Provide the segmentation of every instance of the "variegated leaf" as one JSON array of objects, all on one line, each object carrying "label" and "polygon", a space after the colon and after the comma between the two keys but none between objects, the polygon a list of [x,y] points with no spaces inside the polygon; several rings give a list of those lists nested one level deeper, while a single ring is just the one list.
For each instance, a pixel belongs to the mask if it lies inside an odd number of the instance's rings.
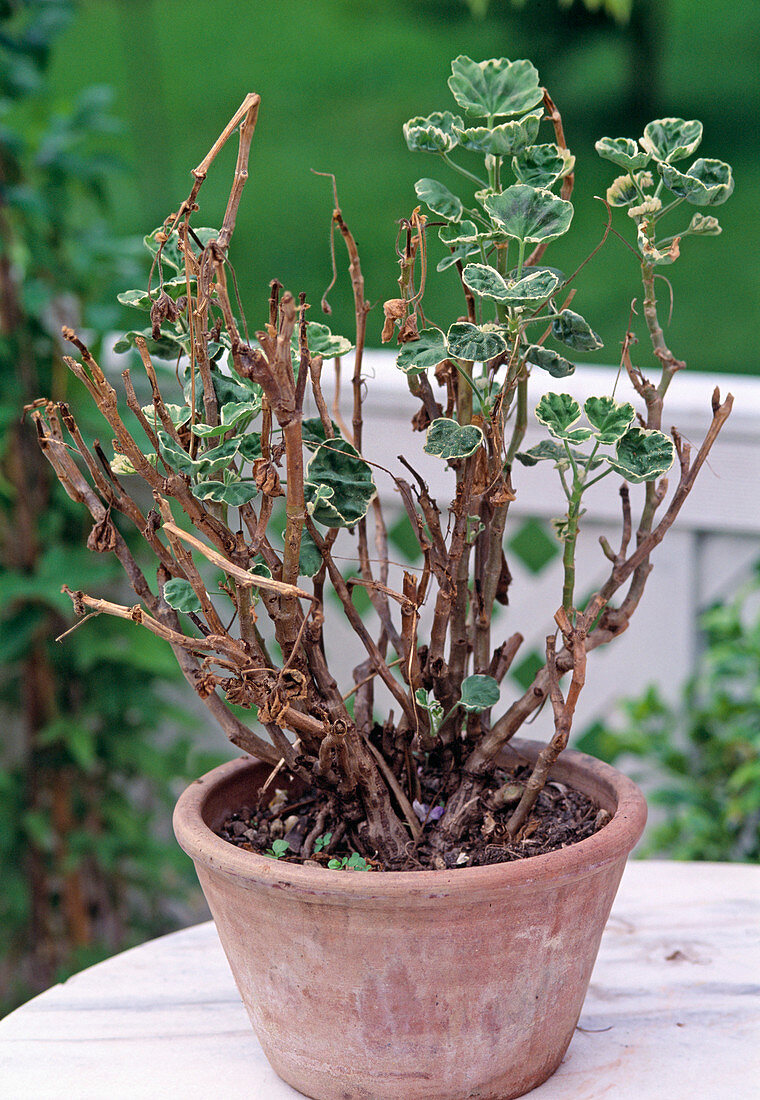
[{"label": "variegated leaf", "polygon": [[443,226],[439,231],[439,237],[442,242],[449,247],[460,245],[471,245],[476,244],[481,235],[476,226],[471,220],[463,219],[460,222]]},{"label": "variegated leaf", "polygon": [[588,429],[571,427],[581,418],[581,408],[577,401],[569,395],[564,393],[548,393],[543,396],[536,407],[535,414],[540,423],[544,425],[555,438],[566,440],[571,443],[580,443],[589,439],[593,433]]},{"label": "variegated leaf", "polygon": [[731,166],[718,160],[700,158],[693,163],[685,174],[668,164],[661,164],[663,181],[670,191],[694,205],[701,206],[709,206],[722,204],[730,197],[734,188],[734,183]]},{"label": "variegated leaf", "polygon": [[529,147],[513,158],[512,167],[519,182],[535,187],[549,189],[561,178],[567,175],[573,170],[575,159],[566,149],[561,149],[555,144],[542,144]]},{"label": "variegated leaf", "polygon": [[649,123],[645,128],[644,133],[638,144],[657,161],[671,164],[690,156],[700,144],[703,130],[702,123],[697,120],[688,121],[678,118],[663,118]]},{"label": "variegated leaf", "polygon": [[513,156],[521,153],[533,144],[537,135],[543,112],[537,111],[492,127],[478,127],[462,129],[453,127],[461,147],[469,151],[500,157]]},{"label": "variegated leaf", "polygon": [[552,323],[552,334],[554,338],[567,346],[576,350],[591,351],[599,349],[603,346],[602,340],[581,315],[569,309],[564,309]]},{"label": "variegated leaf", "polygon": [[376,492],[370,467],[359,455],[355,448],[345,440],[336,438],[327,441],[318,448],[310,460],[305,472],[304,493],[308,509],[316,521],[330,527],[352,527],[365,515]]},{"label": "variegated leaf", "polygon": [[628,138],[615,138],[603,137],[595,143],[595,149],[602,158],[609,160],[628,171],[642,168],[650,161],[650,153],[645,149],[640,149],[636,141]]},{"label": "variegated leaf", "polygon": [[498,227],[509,237],[532,243],[538,243],[558,237],[568,231],[573,215],[572,204],[555,196],[551,191],[522,184],[515,184],[499,194],[485,197],[483,205]]},{"label": "variegated leaf", "polygon": [[638,483],[652,481],[669,470],[675,460],[675,449],[671,438],[658,430],[649,430],[634,426],[627,431],[617,443],[615,458],[608,458],[609,464],[629,482]]},{"label": "variegated leaf", "polygon": [[526,60],[510,61],[504,58],[476,62],[465,56],[461,55],[452,62],[452,75],[447,83],[457,103],[469,113],[478,117],[485,118],[522,114],[542,102],[543,93],[539,83],[539,75],[532,63]]},{"label": "variegated leaf", "polygon": [[595,430],[594,435],[600,444],[611,444],[617,442],[627,431],[635,415],[635,410],[629,402],[617,403],[611,396],[593,397],[586,399],[584,406],[584,411],[589,422]]},{"label": "variegated leaf", "polygon": [[452,357],[470,361],[486,362],[505,350],[507,346],[506,341],[500,332],[490,325],[477,326],[466,322],[457,322],[449,328],[446,339],[448,352]]},{"label": "variegated leaf", "polygon": [[424,178],[417,181],[414,186],[418,198],[429,207],[432,212],[450,221],[459,222],[463,213],[463,206],[461,200],[444,185],[436,180],[428,178]]},{"label": "variegated leaf", "polygon": [[525,357],[527,363],[545,370],[554,377],[559,378],[566,377],[574,373],[575,365],[555,351],[539,345],[531,345],[527,350]]},{"label": "variegated leaf", "polygon": [[434,327],[421,330],[418,340],[409,342],[404,344],[396,360],[396,366],[407,374],[417,374],[437,365],[447,359],[449,354],[444,333]]},{"label": "variegated leaf", "polygon": [[480,447],[484,440],[483,431],[477,426],[472,424],[466,425],[459,425],[455,420],[447,418],[438,418],[432,422],[428,430],[425,444],[423,449],[427,453],[448,460],[465,458],[472,454]]},{"label": "variegated leaf", "polygon": [[463,121],[460,116],[447,112],[435,112],[426,117],[415,117],[404,124],[403,133],[408,146],[411,151],[418,151],[441,154],[450,152],[457,144],[457,138],[453,131],[453,125],[463,126]]}]

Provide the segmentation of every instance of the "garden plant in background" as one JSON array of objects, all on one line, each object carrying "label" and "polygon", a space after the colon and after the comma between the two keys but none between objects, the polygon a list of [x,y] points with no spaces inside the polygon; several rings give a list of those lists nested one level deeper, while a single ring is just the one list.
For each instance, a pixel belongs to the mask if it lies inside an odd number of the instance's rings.
[{"label": "garden plant in background", "polygon": [[[54,103],[47,84],[51,47],[74,13],[72,4],[0,4],[0,426],[0,711],[4,730],[0,761],[0,991],[0,1013],[90,963],[174,926],[177,898],[188,895],[188,878],[169,841],[159,839],[152,817],[172,796],[171,779],[192,774],[192,742],[168,736],[173,723],[187,720],[157,690],[172,679],[171,656],[114,621],[102,619],[90,635],[80,631],[58,646],[53,639],[66,630],[67,601],[60,591],[60,574],[71,571],[94,585],[116,588],[117,570],[86,550],[84,517],[61,490],[39,452],[32,423],[21,421],[20,409],[43,390],[63,401],[77,385],[61,364],[60,324],[83,309],[102,326],[113,324],[116,314],[110,301],[98,311],[99,297],[135,269],[125,244],[112,238],[106,222],[106,188],[116,166],[97,151],[98,140],[119,127],[111,113],[109,89],[93,88],[68,105]],[[167,726],[162,748],[154,740],[157,721]]]},{"label": "garden plant in background", "polygon": [[[90,548],[117,555],[139,598],[131,607],[81,591],[68,590],[78,615],[108,614],[134,622],[171,646],[186,678],[234,743],[266,764],[263,787],[210,814],[241,852],[210,834],[193,853],[202,865],[210,842],[230,849],[234,869],[226,884],[198,866],[227,951],[237,934],[279,974],[273,953],[288,945],[283,916],[269,918],[259,905],[241,925],[241,903],[223,915],[220,898],[235,875],[294,884],[297,872],[312,892],[380,898],[402,878],[409,898],[430,889],[425,871],[439,869],[449,890],[475,891],[498,866],[542,853],[612,842],[616,867],[600,896],[559,919],[563,936],[574,937],[592,909],[601,931],[622,866],[619,830],[630,827],[629,850],[643,824],[640,808],[627,815],[601,793],[610,779],[586,785],[596,802],[547,781],[568,742],[589,653],[624,632],[643,595],[653,552],[672,526],[730,411],[732,399],[713,394],[711,423],[696,454],[677,432],[663,432],[663,403],[674,376],[684,366],[666,346],[656,299],[658,269],[677,261],[685,237],[720,232],[716,219],[703,211],[728,199],[734,185],[727,164],[693,157],[702,137],[701,123],[666,117],[648,124],[641,139],[602,138],[596,149],[622,172],[608,188],[606,236],[619,211],[632,223],[643,282],[641,311],[653,354],[640,366],[629,317],[621,327],[621,368],[639,405],[602,393],[579,405],[560,385],[575,370],[569,355],[602,346],[590,323],[575,308],[576,279],[543,262],[547,246],[572,226],[573,163],[559,113],[530,61],[455,59],[449,85],[457,106],[405,124],[409,149],[434,155],[465,182],[458,190],[427,176],[415,184],[419,203],[399,231],[400,295],[384,305],[383,340],[395,338],[415,409],[407,452],[391,470],[365,458],[363,353],[370,314],[356,243],[336,199],[332,225],[347,247],[357,323],[351,340],[310,319],[307,302],[273,281],[265,315],[251,334],[237,299],[229,252],[260,100],[250,94],[199,166],[188,199],[145,239],[152,258],[148,287],[122,295],[149,323],[128,333],[120,346],[136,348],[150,385],[150,402],[141,404],[129,368],[123,374],[128,412],[119,411],[115,390],[79,335],[63,330],[79,356],[65,359],[107,421],[115,453],[87,439],[66,401],[39,401],[31,408],[42,449],[64,487],[93,517]],[[547,624],[545,663],[523,694],[500,707],[501,683],[523,639],[491,636],[493,602],[509,600],[510,575],[503,548],[511,501],[530,496],[530,468],[542,461],[554,465],[567,506],[554,525],[563,547],[564,580],[554,624]],[[581,603],[576,595],[575,560],[586,497],[604,477],[620,480],[620,542],[601,541],[610,572],[601,588]],[[542,1065],[523,1067],[504,1024],[509,1067],[498,1066],[499,1095],[515,1095],[548,1076],[564,1053],[581,1004],[572,998],[555,1016]],[[278,1071],[311,1095],[334,1096],[295,1033],[269,1027],[267,1014],[249,1006],[268,1054]],[[399,494],[424,557],[421,570],[394,577],[388,555],[379,479]],[[234,180],[220,230],[194,225],[200,190],[223,144],[240,129]],[[351,689],[337,684],[328,662],[327,586],[332,588],[363,652]],[[463,315],[439,327],[429,304],[428,236],[435,230],[450,252],[438,267],[461,284]],[[351,423],[327,406],[325,361],[353,354]],[[452,503],[439,507],[415,466],[416,432],[424,433],[424,450],[451,470]],[[343,1045],[339,1081],[380,1080],[358,1037],[331,1023]],[[398,928],[385,956],[397,959],[393,1004],[416,1019],[427,999],[409,989]],[[543,704],[553,711],[555,732],[546,746],[507,751],[513,737]],[[528,381],[533,370],[546,371],[558,384],[534,409],[547,438],[522,451],[531,410]],[[129,528],[141,532],[158,561],[152,584],[124,538]],[[374,637],[351,600],[355,585],[367,590],[379,625]],[[440,955],[467,960],[467,979],[476,989],[482,973],[460,940]],[[378,1023],[372,1057],[398,1059],[399,1052]],[[597,944],[577,950],[581,1001]],[[526,1000],[545,963],[527,959],[520,980]],[[353,539],[359,574],[347,581],[339,567]],[[241,987],[270,988],[232,960]],[[191,849],[198,834],[178,813],[180,841]],[[448,1078],[436,1096],[462,1096],[462,1079]],[[404,1080],[408,1096],[430,1096],[432,1086]],[[354,966],[342,932],[339,967]],[[269,919],[277,929],[277,947],[263,945]],[[436,1062],[434,1041],[415,1069]],[[315,950],[328,972],[326,937]]]},{"label": "garden plant in background", "polygon": [[702,618],[704,650],[695,673],[677,706],[665,702],[656,688],[650,688],[641,698],[623,702],[624,724],[595,724],[578,740],[578,747],[614,764],[621,760],[633,767],[632,757],[642,760],[642,783],[651,789],[650,802],[659,808],[660,821],[651,829],[642,854],[689,860],[758,862],[760,858],[760,616],[758,612],[760,573],[756,566],[755,577],[743,587],[730,604],[712,607]]}]

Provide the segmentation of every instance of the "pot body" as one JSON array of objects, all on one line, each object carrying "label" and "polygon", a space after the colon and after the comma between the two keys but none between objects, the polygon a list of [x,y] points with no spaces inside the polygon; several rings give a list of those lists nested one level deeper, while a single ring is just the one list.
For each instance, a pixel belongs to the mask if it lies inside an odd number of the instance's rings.
[{"label": "pot body", "polygon": [[[315,1100],[510,1100],[534,1088],[552,1074],[562,1060],[579,1017],[603,931],[628,855],[643,831],[647,808],[640,789],[614,769],[578,752],[565,751],[551,776],[589,795],[614,816],[596,835],[562,850],[516,862],[450,871],[353,873],[290,865],[233,847],[212,832],[229,813],[250,802],[271,768],[246,758],[221,766],[189,787],[177,803],[174,822],[178,842],[192,858],[243,1001],[268,1061],[285,1081]],[[515,741],[507,756],[534,759],[541,746]]]}]

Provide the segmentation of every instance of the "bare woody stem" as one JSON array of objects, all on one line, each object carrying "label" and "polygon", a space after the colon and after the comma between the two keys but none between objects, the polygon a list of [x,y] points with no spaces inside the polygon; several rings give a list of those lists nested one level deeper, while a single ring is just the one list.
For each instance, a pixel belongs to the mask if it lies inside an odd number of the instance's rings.
[{"label": "bare woody stem", "polygon": [[548,777],[552,765],[567,745],[578,699],[585,682],[586,662],[585,631],[573,629],[563,607],[556,616],[572,659],[572,680],[565,699],[560,688],[560,674],[557,666],[554,636],[548,636],[546,640],[547,668],[549,683],[549,694],[554,714],[555,732],[549,744],[540,752],[518,805],[508,821],[507,828],[511,837],[515,838],[525,823]]}]

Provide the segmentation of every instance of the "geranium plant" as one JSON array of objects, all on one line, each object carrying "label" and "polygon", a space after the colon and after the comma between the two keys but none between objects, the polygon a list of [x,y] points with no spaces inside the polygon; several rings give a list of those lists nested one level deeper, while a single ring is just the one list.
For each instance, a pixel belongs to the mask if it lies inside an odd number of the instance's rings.
[{"label": "geranium plant", "polygon": [[[65,488],[94,517],[90,549],[117,554],[138,597],[132,607],[71,590],[77,614],[106,613],[130,619],[170,644],[187,679],[235,745],[296,777],[318,794],[313,827],[292,849],[274,829],[259,847],[273,858],[320,858],[332,868],[404,869],[471,863],[467,839],[476,834],[501,838],[504,858],[514,858],[552,764],[567,744],[590,652],[624,632],[642,597],[655,549],[677,517],[730,410],[732,399],[713,395],[712,422],[696,455],[676,431],[663,431],[663,401],[681,363],[668,348],[658,316],[656,285],[659,267],[677,262],[684,237],[720,233],[716,219],[703,211],[728,199],[733,186],[730,167],[716,160],[692,159],[702,136],[701,123],[668,117],[648,124],[641,139],[602,138],[596,150],[621,171],[607,191],[605,238],[615,216],[633,227],[643,283],[642,312],[653,354],[642,355],[624,318],[621,367],[637,393],[640,407],[604,392],[579,405],[560,385],[573,371],[572,350],[595,351],[602,341],[575,306],[576,281],[543,261],[547,246],[572,228],[574,165],[558,112],[531,62],[456,58],[449,83],[456,107],[405,124],[409,149],[439,157],[449,183],[426,177],[416,182],[418,205],[399,233],[400,294],[385,303],[382,339],[399,341],[397,364],[411,391],[412,430],[426,432],[424,449],[451,470],[451,502],[441,508],[408,457],[384,472],[364,457],[365,339],[379,337],[381,322],[370,309],[355,240],[336,200],[332,220],[348,251],[356,324],[351,340],[310,319],[307,303],[275,282],[257,329],[249,333],[228,257],[260,99],[250,94],[197,169],[188,199],[145,242],[153,258],[147,287],[121,296],[145,317],[118,347],[138,351],[152,395],[143,405],[128,368],[122,374],[127,407],[79,337],[64,330],[80,357],[65,359],[106,418],[114,449],[85,441],[69,406],[41,401],[34,408],[41,446]],[[554,525],[563,547],[564,580],[553,625],[547,622],[546,661],[526,691],[499,708],[501,685],[523,637],[493,638],[493,604],[506,601],[511,577],[503,549],[511,501],[529,501],[532,465],[554,465],[568,505]],[[620,483],[621,531],[618,545],[601,540],[610,571],[598,591],[579,604],[574,579],[585,497],[603,477]],[[422,555],[422,568],[391,587],[379,477],[400,496]],[[219,231],[194,226],[199,191],[222,145],[239,129],[239,152],[227,208]],[[529,774],[510,779],[500,771],[500,753],[527,720],[548,701],[556,730]],[[436,278],[428,269],[428,243],[434,232],[448,249],[439,276],[461,282],[463,314],[438,328],[424,313]],[[350,685],[338,685],[325,657],[326,616],[343,613],[365,655]],[[353,355],[351,424],[327,404],[325,364]],[[122,523],[140,530],[158,563],[152,585],[123,538]],[[351,600],[354,584],[367,590],[381,627],[374,638]],[[558,381],[532,411],[528,384],[536,369]],[[392,711],[376,721],[373,704],[378,681],[392,698]],[[348,582],[338,565],[352,539],[358,575]],[[540,444],[521,450],[533,414],[546,431]],[[421,630],[422,606],[430,608],[430,629]],[[332,587],[341,611],[324,599]]]}]

